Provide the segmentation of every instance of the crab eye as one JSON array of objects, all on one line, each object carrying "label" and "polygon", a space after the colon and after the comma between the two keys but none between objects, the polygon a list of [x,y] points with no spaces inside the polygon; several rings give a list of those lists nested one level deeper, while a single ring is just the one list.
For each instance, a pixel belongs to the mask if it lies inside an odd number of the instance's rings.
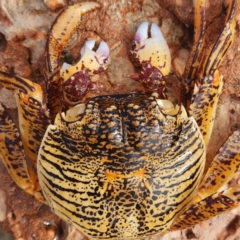
[{"label": "crab eye", "polygon": [[168,46],[159,27],[156,24],[152,23],[149,30],[149,26],[148,22],[143,22],[139,27],[135,35],[135,44],[136,46],[132,53],[136,61],[141,65],[145,64],[146,62],[150,62],[152,66],[153,66],[159,69],[163,75],[164,76],[168,75],[170,71],[171,61],[170,51]]}]

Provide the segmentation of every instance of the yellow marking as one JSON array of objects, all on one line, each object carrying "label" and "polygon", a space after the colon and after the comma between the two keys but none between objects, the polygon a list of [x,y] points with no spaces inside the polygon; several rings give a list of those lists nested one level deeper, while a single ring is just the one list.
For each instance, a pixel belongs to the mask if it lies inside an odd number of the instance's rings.
[{"label": "yellow marking", "polygon": [[93,144],[97,142],[97,138],[95,137],[89,137],[88,140]]},{"label": "yellow marking", "polygon": [[107,144],[106,147],[106,149],[111,149],[116,148],[116,145],[112,144]]},{"label": "yellow marking", "polygon": [[140,143],[136,144],[136,148],[137,147],[139,148],[143,146],[143,142],[138,142]]},{"label": "yellow marking", "polygon": [[127,179],[133,177],[141,178],[142,179],[144,178],[145,170],[146,169],[142,168],[135,172],[131,173],[125,175],[125,174],[118,173],[116,172],[112,172],[108,170],[105,171],[106,178],[111,182],[115,180],[117,178],[123,179]]},{"label": "yellow marking", "polygon": [[197,204],[196,203],[202,200],[202,198],[200,194],[201,193],[197,193],[197,194],[194,199],[193,202],[193,204]]},{"label": "yellow marking", "polygon": [[143,179],[144,178],[145,170],[144,168],[141,169],[133,173],[129,174],[130,177],[137,177]]},{"label": "yellow marking", "polygon": [[113,139],[115,135],[115,131],[114,133],[109,133],[108,135],[108,139]]},{"label": "yellow marking", "polygon": [[100,162],[102,163],[100,164],[109,163],[112,161],[108,160],[108,158],[104,157],[106,158],[102,158]]},{"label": "yellow marking", "polygon": [[25,95],[25,94],[21,92],[19,95],[20,95],[21,100],[27,104],[29,104],[29,102],[28,95]]},{"label": "yellow marking", "polygon": [[133,123],[132,124],[135,126],[139,126],[139,124],[140,122],[136,120],[131,122]]},{"label": "yellow marking", "polygon": [[217,69],[214,74],[214,78],[213,83],[214,85],[219,83],[220,77],[219,71]]},{"label": "yellow marking", "polygon": [[112,121],[108,123],[108,127],[110,128],[114,126],[115,126],[116,123],[113,121]]},{"label": "yellow marking", "polygon": [[106,177],[108,181],[112,182],[117,178],[125,178],[125,176],[115,172],[111,172],[108,170],[106,170],[105,173]]}]

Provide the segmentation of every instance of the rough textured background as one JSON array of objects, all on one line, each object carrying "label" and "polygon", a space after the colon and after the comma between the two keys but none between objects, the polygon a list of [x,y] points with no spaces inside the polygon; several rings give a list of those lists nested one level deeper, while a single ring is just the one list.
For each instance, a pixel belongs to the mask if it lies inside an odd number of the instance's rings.
[{"label": "rough textured background", "polygon": [[[74,58],[78,57],[78,50],[86,38],[104,39],[111,48],[112,63],[107,72],[100,75],[99,81],[100,89],[89,95],[108,93],[120,93],[141,90],[141,86],[127,77],[134,72],[134,68],[129,59],[129,52],[134,34],[139,24],[144,21],[154,22],[161,26],[164,35],[169,44],[172,55],[172,69],[177,75],[181,75],[191,46],[193,33],[193,9],[191,0],[120,0],[122,1],[112,0],[107,1],[99,0],[102,5],[101,9],[84,16],[80,29],[81,35],[76,35],[74,40],[79,39],[79,44],[75,45],[76,40],[70,45],[74,47]],[[62,7],[80,1],[48,0],[0,0],[0,69],[30,79],[44,85],[44,49],[47,33],[53,20]],[[88,239],[78,232],[66,225],[53,214],[48,207],[41,204],[17,187],[8,174],[0,160],[0,227],[14,236],[18,240],[52,240],[56,231],[55,225],[58,226],[62,239]],[[235,41],[228,53],[221,67],[221,72],[224,76],[225,84],[218,108],[217,119],[214,129],[214,134],[209,147],[207,166],[217,150],[233,130],[240,126],[240,45],[239,30],[240,12],[238,6],[237,23],[237,29]],[[182,240],[188,239],[215,240],[240,240],[240,209],[236,209],[206,222],[182,231],[173,232],[164,236],[160,235],[147,239]],[[209,36],[209,44],[212,43],[223,26],[224,18],[224,9],[228,4],[228,0],[209,0],[207,15],[207,20]],[[16,109],[13,95],[4,89],[0,88],[0,99],[9,109]],[[234,185],[240,185],[240,174],[236,174],[235,178],[230,182]],[[51,227],[46,227],[43,222],[52,222]]]}]

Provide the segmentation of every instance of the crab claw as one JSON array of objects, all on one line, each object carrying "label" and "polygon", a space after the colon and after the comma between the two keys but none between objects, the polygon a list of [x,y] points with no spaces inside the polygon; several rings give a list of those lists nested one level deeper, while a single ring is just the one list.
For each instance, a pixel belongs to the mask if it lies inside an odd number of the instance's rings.
[{"label": "crab claw", "polygon": [[163,36],[161,31],[157,25],[153,23],[152,24],[150,29],[150,33],[151,37],[148,37],[148,22],[143,22],[139,27],[135,35],[135,36],[134,40],[135,48],[132,52],[133,57],[135,62],[140,63],[138,64],[143,65],[146,63],[151,63],[151,65],[157,68],[161,71],[162,75],[164,76],[168,75],[170,71],[171,61],[170,51],[168,46]]},{"label": "crab claw", "polygon": [[80,58],[79,64],[83,66],[88,70],[91,75],[93,74],[97,74],[104,70],[108,67],[110,60],[110,56],[109,58],[110,52],[109,48],[106,42],[102,41],[101,42],[98,48],[95,53],[93,50],[92,50],[95,44],[95,41],[93,40],[89,40],[91,41],[87,41],[81,51],[82,55],[81,60]]},{"label": "crab claw", "polygon": [[97,74],[107,69],[108,66],[110,61],[110,51],[108,46],[106,42],[102,41],[101,42],[97,50],[96,51],[92,50],[94,48],[95,44],[95,40],[88,40],[84,45],[80,52],[81,54],[81,58],[77,64],[72,66],[72,65],[65,63],[63,65],[60,71],[60,74],[64,81],[65,82],[66,81],[76,73],[80,71],[85,72],[87,72],[90,76],[93,75]]},{"label": "crab claw", "polygon": [[60,64],[60,56],[62,52],[80,24],[81,20],[81,16],[86,13],[100,7],[100,4],[96,2],[81,2],[67,7],[63,9],[54,22],[50,30],[50,33],[46,43],[47,57],[47,68],[48,72],[54,72]]},{"label": "crab claw", "polygon": [[148,30],[149,26],[148,22],[143,22],[139,27],[135,35],[134,42],[135,47],[133,51],[131,51],[133,60],[135,64],[142,67],[141,74],[134,74],[130,76],[133,80],[140,81],[148,92],[151,92],[155,97],[160,98],[165,98],[165,76],[169,74],[170,70],[171,59],[170,55],[170,51],[166,42],[159,28],[156,24],[152,23],[150,30],[150,38],[148,35]]},{"label": "crab claw", "polygon": [[103,71],[108,67],[110,60],[110,51],[108,46],[106,42],[102,41],[99,46],[95,52],[93,49],[95,45],[95,40],[88,40],[84,45],[80,52],[81,53],[81,57],[79,61],[76,65],[71,65],[65,62],[60,70],[60,75],[63,81],[64,101],[68,105],[74,105],[81,100],[88,90],[94,88],[94,84],[91,80],[91,76],[99,73]]},{"label": "crab claw", "polygon": [[[63,110],[62,91],[62,80],[59,71],[61,67],[62,59],[62,53],[65,49],[73,35],[77,32],[81,23],[82,15],[101,7],[101,4],[94,2],[80,2],[66,7],[62,9],[53,23],[47,38],[46,47],[46,68],[45,75],[47,82],[47,107],[49,110],[51,117],[51,121],[53,122],[57,113]],[[63,66],[62,71],[63,72],[71,66],[64,64],[64,68]]]}]

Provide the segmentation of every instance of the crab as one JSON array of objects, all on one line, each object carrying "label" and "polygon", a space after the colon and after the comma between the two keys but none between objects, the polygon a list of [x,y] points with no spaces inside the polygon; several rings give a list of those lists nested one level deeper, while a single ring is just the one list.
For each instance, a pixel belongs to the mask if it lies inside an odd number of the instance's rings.
[{"label": "crab", "polygon": [[[84,100],[87,92],[98,88],[93,76],[106,70],[110,62],[110,51],[106,42],[102,41],[95,52],[96,40],[87,40],[81,51],[81,59],[75,64],[61,63],[61,53],[80,24],[80,15],[101,7],[97,2],[83,2],[69,6],[62,10],[52,25],[46,44],[46,96],[40,85],[24,78],[15,76],[5,72],[0,72],[0,84],[15,93],[18,109],[19,129],[13,122],[3,104],[0,105],[0,156],[13,180],[25,191],[49,206],[61,219],[73,225],[92,239],[139,239],[160,233],[185,228],[239,206],[240,198],[240,190],[235,188],[221,190],[222,186],[230,180],[238,169],[240,158],[240,129],[236,130],[219,150],[208,171],[204,174],[206,151],[212,131],[217,104],[223,85],[223,81],[218,69],[234,37],[235,21],[234,16],[237,0],[230,0],[223,29],[210,52],[205,50],[205,0],[194,0],[195,28],[194,44],[187,63],[183,78],[186,89],[186,100],[179,104],[173,103],[169,100],[165,82],[170,72],[171,60],[169,48],[157,24],[143,22],[136,32],[131,57],[136,66],[141,67],[141,71],[130,76],[133,80],[138,81],[143,85],[145,92],[119,95],[106,95]],[[31,163],[26,160],[26,154]]]}]

